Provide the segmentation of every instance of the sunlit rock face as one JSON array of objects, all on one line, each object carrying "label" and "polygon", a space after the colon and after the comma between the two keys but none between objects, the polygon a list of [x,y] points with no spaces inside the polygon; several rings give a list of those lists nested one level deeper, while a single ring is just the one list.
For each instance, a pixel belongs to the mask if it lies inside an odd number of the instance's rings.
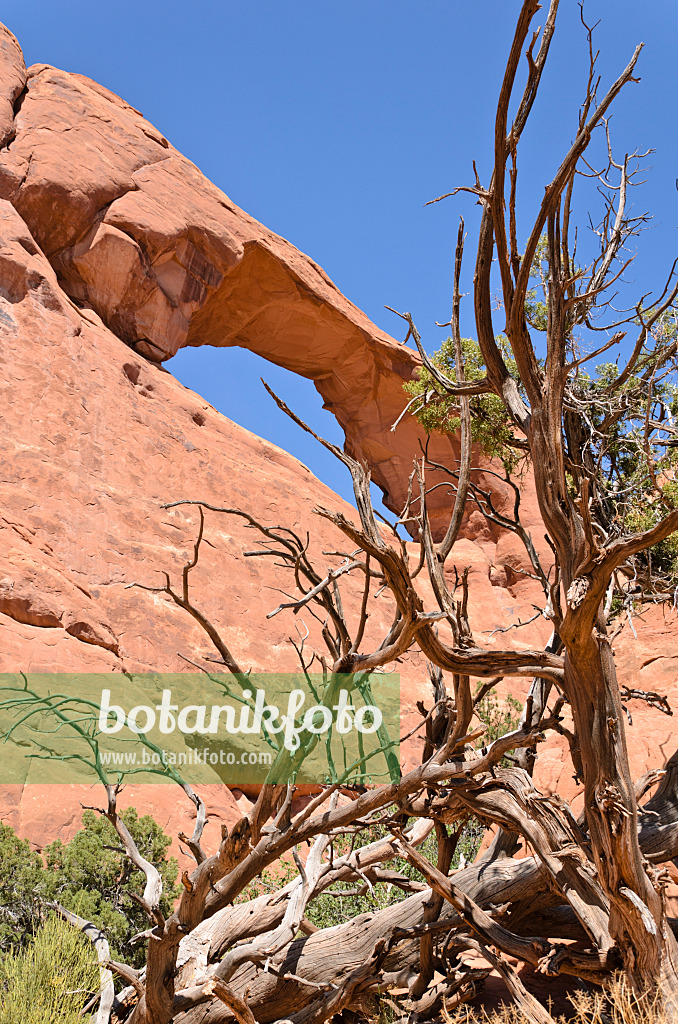
[{"label": "sunlit rock face", "polygon": [[[186,345],[242,346],[312,380],[345,431],[347,450],[370,465],[375,482],[384,490],[387,505],[399,512],[406,498],[413,457],[420,453],[421,432],[412,416],[405,416],[395,434],[390,429],[405,407],[401,382],[411,379],[419,364],[416,354],[383,333],[341,293],[317,264],[236,206],[129,104],[88,78],[39,64],[25,71],[19,45],[5,29],[0,50],[0,136],[8,140],[0,152],[0,196],[12,202],[56,273],[62,289],[81,306],[92,308],[115,335],[146,359],[161,362]],[[450,438],[434,438],[430,454],[453,467],[458,447]],[[435,527],[440,531],[449,497],[441,488],[431,494],[430,507]],[[486,482],[495,493],[502,489],[491,476]]]},{"label": "sunlit rock face", "polygon": [[[411,416],[391,431],[406,402],[401,386],[418,368],[416,355],[381,332],[343,296],[314,262],[236,207],[131,106],[87,78],[41,65],[26,70],[14,36],[0,32],[0,644],[0,671],[180,671],[209,651],[209,641],[194,621],[165,595],[130,585],[159,586],[166,570],[175,584],[192,553],[198,522],[195,510],[162,506],[189,497],[253,512],[267,526],[281,524],[311,537],[310,551],[322,571],[334,560],[323,553],[344,548],[341,536],[312,510],[318,505],[353,511],[294,457],[229,421],[165,370],[161,363],[184,345],[243,346],[312,380],[345,431],[347,450],[366,462],[394,510],[402,506],[421,433]],[[320,647],[319,625],[309,616],[265,618],[291,583],[271,559],[244,557],[256,539],[239,518],[208,514],[203,557],[191,576],[193,601],[219,629],[244,668],[294,671],[299,663],[288,638],[309,629],[308,646]],[[528,621],[543,602],[522,546],[472,511],[447,565],[451,578],[469,568],[471,626],[478,642],[494,648],[544,645],[551,629],[543,618],[505,634],[495,631],[513,621]],[[622,682],[671,694],[677,689],[678,631],[674,615],[654,611],[615,641]],[[101,798],[74,785],[58,791],[16,787],[0,790],[0,815],[39,845],[77,829],[81,804]],[[630,755],[636,777],[673,752],[671,720],[631,700]],[[122,801],[151,812],[171,834],[188,830],[190,813],[170,787],[127,788]],[[419,721],[416,701],[431,703],[424,660],[412,653],[400,663],[404,730]],[[569,797],[577,792],[560,740],[549,740],[537,761],[538,784]],[[214,786],[205,792],[210,818],[232,821],[248,804],[248,795]],[[393,605],[384,593],[373,604],[363,648],[380,643],[392,619]],[[522,514],[540,552],[547,550],[529,477],[522,485]],[[434,526],[441,532],[452,495],[440,487],[430,497]],[[344,601],[350,622],[358,621],[363,582],[347,580]],[[431,454],[453,466],[457,441],[438,437]],[[500,509],[510,500],[493,476],[483,478]],[[402,752],[406,766],[415,763],[420,745],[413,739]],[[523,693],[528,681],[500,684],[500,692]],[[217,844],[217,824],[207,826],[206,846]]]}]

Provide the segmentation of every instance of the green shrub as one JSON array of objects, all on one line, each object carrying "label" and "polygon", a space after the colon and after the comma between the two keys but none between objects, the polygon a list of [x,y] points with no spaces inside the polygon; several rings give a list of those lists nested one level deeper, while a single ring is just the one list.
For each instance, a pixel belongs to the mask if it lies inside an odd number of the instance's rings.
[{"label": "green shrub", "polygon": [[[144,945],[130,945],[131,937],[149,927],[144,911],[130,897],[130,892],[142,895],[145,881],[143,873],[131,864],[122,851],[119,837],[107,819],[87,809],[83,814],[83,827],[67,845],[58,840],[45,848],[46,869],[52,880],[53,898],[68,909],[93,922],[104,931],[110,944],[112,957],[140,967],[145,961]],[[119,815],[127,826],[141,854],[158,868],[163,880],[163,893],[159,908],[168,917],[180,890],[176,885],[178,866],[175,858],[166,859],[171,840],[150,816],[139,817],[135,808],[128,808]]]},{"label": "green shrub", "polygon": [[497,695],[496,688],[492,688],[477,704],[475,710],[477,716],[485,727],[486,731],[482,739],[483,745],[488,745],[505,734],[514,730],[518,727],[522,710],[522,704],[509,693],[502,702]]},{"label": "green shrub", "polygon": [[31,849],[28,841],[19,838],[10,826],[0,822],[0,954],[29,938],[39,919],[43,901],[53,898],[53,879],[45,871],[41,857]]},{"label": "green shrub", "polygon": [[[8,825],[0,824],[0,953],[14,947],[25,946],[44,918],[46,906],[53,900],[94,923],[105,932],[110,944],[112,957],[139,966],[146,960],[144,946],[130,944],[131,937],[148,927],[144,911],[130,897],[131,892],[142,894],[145,876],[130,863],[120,848],[120,841],[112,825],[104,818],[87,809],[83,815],[83,826],[68,844],[57,840],[44,849],[44,858],[31,850],[27,841],[20,839]],[[139,817],[134,808],[129,808],[120,814],[143,856],[158,867],[163,880],[162,912],[168,915],[179,892],[176,882],[178,867],[175,859],[166,857],[172,840],[150,816]]]},{"label": "green shrub", "polygon": [[[512,447],[513,433],[508,414],[502,400],[494,394],[484,394],[470,398],[472,440],[481,445],[487,456],[500,459],[509,470],[515,469],[518,452]],[[460,426],[458,397],[440,392],[429,371],[422,367],[417,372],[417,378],[403,385],[406,394],[411,398],[419,398],[412,410],[427,432],[456,433]],[[478,342],[464,337],[461,342],[466,382],[470,382],[482,379],[486,374]],[[432,363],[452,381],[456,383],[456,367],[453,341],[449,337],[431,358]],[[504,353],[505,359],[511,371],[517,373],[514,362],[508,353],[504,338],[499,338],[498,342]]]},{"label": "green shrub", "polygon": [[0,962],[0,1024],[83,1024],[80,1012],[99,987],[100,977],[96,955],[92,944],[70,925],[52,915],[37,930],[24,949],[7,953]]}]

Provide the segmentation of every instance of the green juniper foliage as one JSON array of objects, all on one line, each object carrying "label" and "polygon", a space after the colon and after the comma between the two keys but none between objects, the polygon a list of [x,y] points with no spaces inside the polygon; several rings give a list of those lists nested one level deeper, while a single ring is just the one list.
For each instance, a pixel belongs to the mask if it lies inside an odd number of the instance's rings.
[{"label": "green juniper foliage", "polygon": [[[516,467],[518,451],[511,446],[513,434],[504,404],[498,396],[486,394],[470,398],[471,424],[471,435],[474,442],[479,443],[487,456],[500,459],[509,471]],[[415,403],[413,410],[427,432],[455,433],[460,427],[458,399],[454,396],[439,393],[430,372],[422,367],[418,372],[418,379],[405,383],[404,388],[409,397],[421,399],[419,403]],[[470,382],[478,380],[485,376],[485,369],[478,344],[473,339],[463,338],[461,343],[466,381]],[[449,337],[432,357],[432,362],[451,380],[456,382],[456,372],[453,340]],[[511,372],[517,374],[512,358],[504,349],[504,357]]]},{"label": "green juniper foliage", "polygon": [[[605,402],[605,391],[620,372],[616,364],[608,362],[596,366],[593,375],[582,371],[571,381],[571,393],[574,399],[586,407],[593,431],[605,434],[605,441],[599,443],[595,456],[601,475],[601,502],[605,519],[610,525],[610,532],[619,534],[640,532],[656,525],[671,508],[678,507],[678,482],[675,478],[678,461],[678,450],[670,443],[655,443],[648,454],[645,436],[647,419],[672,427],[678,412],[678,388],[671,377],[663,375],[649,386],[645,374],[632,373],[620,389],[619,401],[624,411],[613,423]],[[636,557],[635,573],[648,586],[652,574],[672,590],[678,582],[678,535],[674,534]],[[664,325],[666,332],[675,337],[675,325],[673,321]],[[576,484],[570,475],[572,490],[577,491]],[[649,350],[644,356],[650,360]]]},{"label": "green juniper foliage", "polygon": [[[525,301],[525,312],[528,325],[537,331],[546,332],[548,319],[548,306],[547,302],[548,290],[548,245],[546,237],[542,236],[537,246],[531,268],[531,279],[535,286],[527,290]],[[541,298],[537,297],[539,291]]]},{"label": "green juniper foliage", "polygon": [[[144,874],[131,864],[122,851],[119,837],[108,820],[87,809],[83,814],[83,827],[67,845],[57,840],[45,848],[46,869],[54,880],[54,896],[61,904],[102,928],[110,943],[112,957],[136,965],[146,962],[144,944],[130,945],[131,937],[147,928],[148,922],[143,910],[130,897],[130,891],[141,895],[144,885]],[[142,856],[157,866],[163,879],[163,892],[160,910],[168,917],[180,890],[176,883],[178,867],[176,859],[166,857],[172,840],[150,816],[139,817],[134,807],[121,812],[120,816],[127,826]]]},{"label": "green juniper foliage", "polygon": [[[130,939],[147,928],[147,920],[143,911],[130,897],[131,892],[142,894],[145,876],[131,864],[121,850],[120,841],[111,823],[87,809],[83,814],[83,826],[68,844],[56,840],[44,849],[44,858],[31,850],[27,841],[20,839],[8,825],[0,823],[0,956],[14,947],[25,946],[30,942],[32,933],[44,918],[49,902],[57,902],[97,925],[104,931],[109,941],[112,958],[139,965],[145,960],[144,943],[130,945]],[[171,840],[150,816],[139,817],[134,808],[129,808],[120,814],[143,856],[157,866],[163,879],[162,912],[168,915],[178,894],[176,859],[166,857]]]},{"label": "green juniper foliage", "polygon": [[[515,469],[520,453],[514,444],[515,436],[507,411],[502,400],[494,393],[470,397],[471,429],[472,440],[479,445],[488,457],[500,460],[509,474]],[[412,409],[427,432],[456,433],[460,427],[458,399],[452,395],[441,393],[428,370],[423,367],[418,371],[418,379],[406,383],[403,388],[409,396],[421,398]],[[542,237],[537,247],[531,268],[531,280],[534,285],[526,294],[525,308],[528,325],[541,332],[546,330],[548,313],[547,298],[547,239]],[[478,342],[470,338],[461,338],[461,345],[465,380],[469,382],[478,381],[487,375]],[[431,358],[432,363],[451,381],[457,382],[456,365],[453,338],[447,338]],[[500,334],[496,339],[507,368],[520,387],[518,370],[506,338]],[[538,287],[543,298],[537,298]]]},{"label": "green juniper foliage", "polygon": [[517,728],[519,723],[523,705],[509,693],[502,703],[494,686],[478,703],[475,709],[478,717],[485,727],[485,733],[482,739],[483,744],[487,745]]},{"label": "green juniper foliage", "polygon": [[38,853],[32,850],[28,841],[19,838],[9,825],[0,822],[0,956],[14,946],[29,941],[35,922],[39,919],[44,901],[53,897],[53,879],[44,869],[43,861]]},{"label": "green juniper foliage", "polygon": [[[671,307],[653,322],[640,349],[635,366],[621,384],[617,383],[625,358],[600,363],[590,368],[581,362],[583,341],[572,324],[570,340],[572,365],[565,392],[563,420],[567,476],[573,498],[580,496],[584,478],[589,480],[592,515],[608,539],[653,528],[678,502],[678,380],[676,361],[678,346],[677,308]],[[674,600],[678,590],[678,535],[674,535],[634,557],[615,581],[617,596],[612,610],[631,604],[638,595]],[[501,398],[492,393],[470,397],[472,439],[488,457],[499,460],[509,476],[528,459],[516,442],[517,436]],[[460,426],[458,398],[443,391],[424,366],[416,379],[403,385],[407,395],[416,400],[411,409],[428,432],[456,433]],[[527,291],[525,309],[528,326],[538,334],[547,331],[548,315],[547,242],[541,238],[531,268],[532,287]],[[471,383],[487,376],[477,341],[467,338],[461,340],[465,379]],[[457,382],[453,340],[448,338],[430,359],[450,380]],[[496,338],[508,369],[521,388],[518,371],[504,337]],[[643,332],[648,318],[641,306],[634,325]],[[593,342],[585,341],[590,348],[598,347],[601,338],[594,336]]]}]

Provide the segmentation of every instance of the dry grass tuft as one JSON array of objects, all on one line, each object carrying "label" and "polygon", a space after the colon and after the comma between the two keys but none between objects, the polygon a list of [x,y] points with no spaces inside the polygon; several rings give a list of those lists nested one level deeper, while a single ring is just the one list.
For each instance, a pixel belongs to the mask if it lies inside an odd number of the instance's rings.
[{"label": "dry grass tuft", "polygon": [[[577,991],[568,995],[573,1011],[555,1018],[556,1024],[669,1024],[669,1018],[659,1000],[658,994],[649,994],[642,998],[635,995],[625,977],[617,976],[606,989],[592,992]],[[488,1011],[481,1007],[473,1007],[463,1004],[450,1013],[443,1009],[444,1024],[534,1024],[533,1020],[516,1003],[508,1005],[504,1004],[497,1010]]]}]

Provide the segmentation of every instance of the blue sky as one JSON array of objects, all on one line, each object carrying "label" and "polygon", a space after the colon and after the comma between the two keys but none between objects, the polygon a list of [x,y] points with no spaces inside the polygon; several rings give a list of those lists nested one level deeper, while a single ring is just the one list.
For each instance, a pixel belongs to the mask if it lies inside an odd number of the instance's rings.
[{"label": "blue sky", "polygon": [[[479,209],[467,195],[425,208],[426,201],[472,179],[471,160],[476,159],[482,180],[488,181],[496,97],[520,2],[513,0],[228,0],[187,3],[174,0],[106,3],[37,0],[5,6],[2,17],[21,42],[28,63],[48,63],[92,77],[131,102],[240,206],[318,261],[347,296],[383,328],[397,336],[402,330],[384,305],[411,311],[431,352],[446,336],[434,323],[449,320],[452,252],[458,217],[463,212],[469,231],[468,250],[471,257]],[[663,281],[678,250],[678,160],[675,49],[678,7],[667,0],[641,6],[634,0],[586,0],[587,21],[602,19],[595,36],[604,87],[622,70],[639,41],[646,43],[639,65],[640,84],[627,86],[614,108],[611,131],[618,150],[654,147],[647,184],[634,198],[637,208],[653,212],[652,229],[641,237],[637,262],[626,276],[632,299]],[[200,349],[181,352],[167,367],[229,417],[293,452],[340,493],[349,493],[345,473],[277,411],[258,384],[261,374],[314,426],[338,442],[342,435],[311,384],[238,349]],[[586,43],[575,0],[562,0],[558,26],[540,96],[521,146],[519,210],[525,232],[546,184],[572,139],[586,74]],[[463,317],[466,334],[474,333],[469,300]],[[472,261],[468,258],[463,286],[469,290]]]}]

